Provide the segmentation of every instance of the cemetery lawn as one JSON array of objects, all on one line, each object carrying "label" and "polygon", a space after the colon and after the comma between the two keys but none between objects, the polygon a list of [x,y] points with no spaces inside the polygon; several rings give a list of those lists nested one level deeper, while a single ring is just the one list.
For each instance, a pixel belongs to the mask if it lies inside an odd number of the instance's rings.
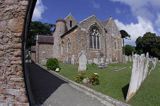
[{"label": "cemetery lawn", "polygon": [[[127,85],[129,84],[130,80],[132,63],[122,64],[118,63],[120,64],[112,64],[108,65],[108,67],[104,69],[100,69],[97,67],[92,65],[88,65],[87,68],[86,72],[86,76],[90,76],[94,73],[98,73],[99,77],[100,83],[99,85],[90,86],[90,88],[114,98],[121,101],[125,102],[124,96],[127,92]],[[160,87],[160,65],[158,62],[156,69],[151,72],[151,73],[142,85],[137,93],[128,103],[134,106],[152,106],[150,105],[156,106],[159,104],[160,106],[160,91],[159,93]],[[71,80],[75,81],[75,78],[78,73],[78,65],[63,64],[61,63],[60,65],[61,69],[62,70],[58,73],[70,79]]]}]

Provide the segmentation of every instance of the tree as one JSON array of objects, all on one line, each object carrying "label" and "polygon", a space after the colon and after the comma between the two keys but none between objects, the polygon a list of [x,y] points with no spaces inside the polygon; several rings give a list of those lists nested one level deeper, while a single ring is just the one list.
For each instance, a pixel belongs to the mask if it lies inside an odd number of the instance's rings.
[{"label": "tree", "polygon": [[[124,46],[124,39],[130,38],[130,35],[124,30],[120,30],[121,37],[123,40],[123,48]],[[125,53],[124,49],[123,51],[123,55]]]},{"label": "tree", "polygon": [[51,35],[52,32],[51,29],[53,26],[53,25],[47,23],[43,23],[39,21],[34,21],[30,23],[29,34],[28,39],[27,37],[27,41],[28,45],[26,46],[30,47],[31,45],[35,45],[36,37],[36,35]]},{"label": "tree", "polygon": [[158,35],[157,37],[155,33],[148,32],[144,34],[143,37],[138,37],[136,40],[136,52],[140,54],[144,53],[148,53],[147,52],[151,55],[149,56],[158,57],[160,60],[160,38]]},{"label": "tree", "polygon": [[133,55],[131,54],[135,52],[135,47],[131,45],[125,45],[123,49],[124,49],[125,53],[125,55],[128,55],[126,56]]}]

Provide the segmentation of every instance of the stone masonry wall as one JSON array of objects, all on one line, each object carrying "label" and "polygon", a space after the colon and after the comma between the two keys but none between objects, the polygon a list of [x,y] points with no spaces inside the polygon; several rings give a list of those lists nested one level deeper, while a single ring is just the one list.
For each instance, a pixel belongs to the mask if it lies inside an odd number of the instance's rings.
[{"label": "stone masonry wall", "polygon": [[47,61],[47,59],[52,58],[53,58],[53,45],[51,44],[38,44],[37,48],[38,46],[38,51],[36,55],[38,59],[35,59],[39,61],[37,62],[43,65],[45,65]]},{"label": "stone masonry wall", "polygon": [[22,45],[22,41],[21,37],[23,36],[22,34],[25,16],[27,8],[28,2],[30,0],[0,0],[0,106],[28,106],[28,100],[26,94],[24,81],[22,69],[21,52]]}]

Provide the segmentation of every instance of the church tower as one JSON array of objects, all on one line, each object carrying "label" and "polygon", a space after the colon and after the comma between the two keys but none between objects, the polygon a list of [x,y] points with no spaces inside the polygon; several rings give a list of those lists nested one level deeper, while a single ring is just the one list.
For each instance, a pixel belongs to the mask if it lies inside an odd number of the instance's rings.
[{"label": "church tower", "polygon": [[60,52],[60,47],[61,37],[66,31],[66,24],[65,20],[61,19],[59,19],[56,21],[56,25],[55,30],[53,34],[54,39],[53,52],[53,57],[59,59],[61,53]]}]

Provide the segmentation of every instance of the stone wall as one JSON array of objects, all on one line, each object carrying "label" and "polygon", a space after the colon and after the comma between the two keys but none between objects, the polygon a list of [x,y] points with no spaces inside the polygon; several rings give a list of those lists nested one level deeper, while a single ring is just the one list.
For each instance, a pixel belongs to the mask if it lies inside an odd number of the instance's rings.
[{"label": "stone wall", "polygon": [[53,44],[38,44],[37,47],[38,52],[36,52],[36,59],[37,57],[36,62],[38,59],[38,63],[43,64],[43,65],[46,64],[47,59],[49,58],[53,58]]},{"label": "stone wall", "polygon": [[23,36],[22,34],[23,30],[24,22],[25,17],[28,3],[29,0],[0,0],[0,106],[11,106],[15,105],[22,106],[28,106],[28,100],[26,96],[25,86],[24,81],[22,69],[22,57],[21,55],[22,41],[21,37]]}]

